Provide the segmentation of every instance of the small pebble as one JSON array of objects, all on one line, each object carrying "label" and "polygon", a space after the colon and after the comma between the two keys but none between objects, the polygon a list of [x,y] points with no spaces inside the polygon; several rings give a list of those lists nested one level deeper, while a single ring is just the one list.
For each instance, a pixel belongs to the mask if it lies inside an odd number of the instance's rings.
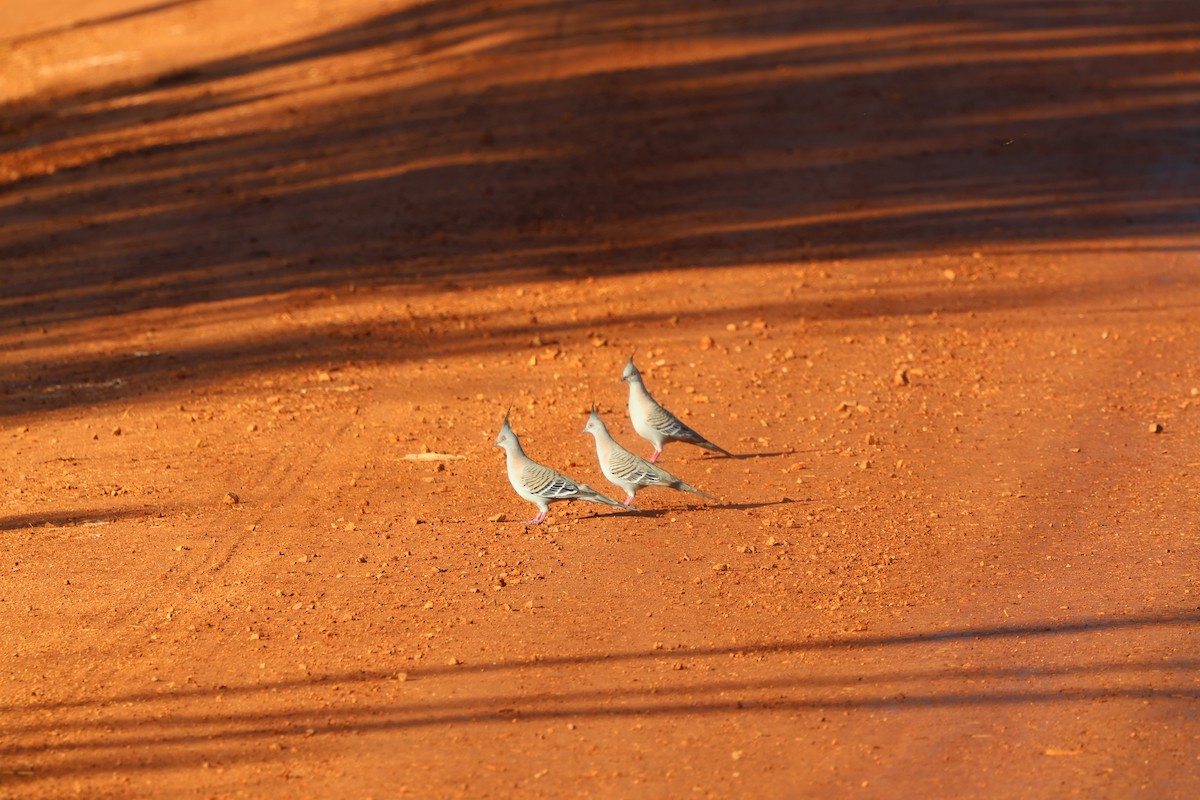
[{"label": "small pebble", "polygon": [[236,505],[240,502],[240,498],[235,493],[231,492],[227,492],[223,498],[223,502],[225,505],[232,506]]}]

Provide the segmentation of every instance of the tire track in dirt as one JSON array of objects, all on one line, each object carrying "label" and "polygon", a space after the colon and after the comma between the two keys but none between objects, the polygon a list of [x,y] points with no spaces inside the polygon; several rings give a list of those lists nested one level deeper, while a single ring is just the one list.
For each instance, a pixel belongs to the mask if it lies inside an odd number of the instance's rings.
[{"label": "tire track in dirt", "polygon": [[[286,516],[294,513],[289,504],[306,499],[306,485],[330,450],[341,452],[339,443],[351,428],[354,418],[348,415],[341,422],[323,428],[322,443],[297,441],[294,447],[265,446],[256,450],[251,462],[262,465],[246,483],[245,503],[229,509],[215,505],[174,507],[166,520],[120,521],[106,528],[106,541],[127,543],[137,548],[168,549],[158,532],[169,532],[180,544],[163,557],[167,562],[153,576],[123,584],[119,594],[105,593],[97,606],[103,615],[89,629],[86,641],[72,639],[68,630],[54,635],[65,638],[62,647],[67,652],[83,646],[78,656],[94,662],[87,684],[59,684],[53,695],[57,702],[79,701],[85,707],[103,705],[103,686],[128,682],[130,670],[143,671],[148,663],[172,659],[177,648],[194,649],[192,660],[202,664],[206,648],[197,646],[195,631],[190,637],[178,628],[190,618],[198,627],[219,621],[232,584],[224,583],[222,575],[243,569],[237,562],[247,542],[270,533],[271,520],[283,509]],[[222,643],[222,636],[208,642],[213,649]],[[242,516],[242,508],[255,508],[253,515]]]}]

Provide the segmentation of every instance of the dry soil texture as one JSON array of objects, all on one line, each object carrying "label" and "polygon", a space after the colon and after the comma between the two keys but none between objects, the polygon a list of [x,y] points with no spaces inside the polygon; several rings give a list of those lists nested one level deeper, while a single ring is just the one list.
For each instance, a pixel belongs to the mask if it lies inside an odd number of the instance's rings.
[{"label": "dry soil texture", "polygon": [[[1200,30],[1194,0],[767,1],[333,0],[33,0],[5,3],[0,39],[0,797],[565,797],[1192,798],[1200,796],[1200,199]],[[536,510],[511,491],[495,439],[506,405],[530,455],[610,493],[582,427],[594,400],[620,442],[648,455],[629,425],[619,373],[633,352],[658,400],[738,458],[671,444],[662,464],[722,501],[659,489],[638,495],[640,514],[583,503],[555,504],[545,525],[522,525]]]}]

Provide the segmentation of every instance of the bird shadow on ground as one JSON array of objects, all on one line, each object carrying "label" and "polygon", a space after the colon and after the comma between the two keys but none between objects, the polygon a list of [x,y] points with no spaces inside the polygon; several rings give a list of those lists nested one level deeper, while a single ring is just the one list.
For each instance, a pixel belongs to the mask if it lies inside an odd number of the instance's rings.
[{"label": "bird shadow on ground", "polygon": [[712,507],[727,510],[734,510],[741,511],[801,502],[785,496],[785,497],[775,500],[752,502],[713,504]]},{"label": "bird shadow on ground", "polygon": [[714,458],[720,459],[721,458],[737,460],[743,460],[757,458],[768,458],[781,457],[803,453],[815,453],[821,451],[813,450],[807,450],[803,451],[793,450],[781,450],[777,451],[736,453],[725,456],[715,456]]},{"label": "bird shadow on ground", "polygon": [[673,510],[669,508],[649,509],[644,509],[635,507],[631,507],[623,510],[608,512],[596,512],[576,518],[579,519],[591,519],[621,517],[629,518],[648,517],[659,517]]},{"label": "bird shadow on ground", "polygon": [[593,519],[618,517],[629,518],[658,518],[683,511],[704,509],[706,505],[700,504],[681,506],[669,506],[654,508],[644,508],[632,507],[624,510],[607,513],[603,512],[597,512],[579,517],[576,519]]},{"label": "bird shadow on ground", "polygon": [[685,511],[699,511],[710,508],[728,510],[749,510],[766,507],[801,502],[786,496],[778,500],[772,500],[753,502],[731,503],[718,502],[689,504],[680,506],[670,506],[655,508],[632,508],[624,510],[611,512],[595,512],[577,517],[580,520],[619,517],[642,518],[657,518]]}]

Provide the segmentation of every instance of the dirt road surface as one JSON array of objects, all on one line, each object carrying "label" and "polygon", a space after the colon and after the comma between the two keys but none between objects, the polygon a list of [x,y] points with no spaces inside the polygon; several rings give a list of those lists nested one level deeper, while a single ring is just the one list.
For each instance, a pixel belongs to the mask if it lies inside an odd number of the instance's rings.
[{"label": "dirt road surface", "polygon": [[[859,2],[260,0],[40,0],[5,9],[0,45],[0,797],[1189,798],[1200,796],[1200,34],[1192,0]],[[738,458],[670,444],[661,464],[722,501],[658,489],[637,495],[640,514],[580,503],[554,505],[545,525],[524,526],[537,510],[511,491],[495,439],[506,405],[530,455],[610,493],[582,425],[594,400],[619,441],[648,456],[629,424],[620,372],[632,352],[658,400]]]}]

